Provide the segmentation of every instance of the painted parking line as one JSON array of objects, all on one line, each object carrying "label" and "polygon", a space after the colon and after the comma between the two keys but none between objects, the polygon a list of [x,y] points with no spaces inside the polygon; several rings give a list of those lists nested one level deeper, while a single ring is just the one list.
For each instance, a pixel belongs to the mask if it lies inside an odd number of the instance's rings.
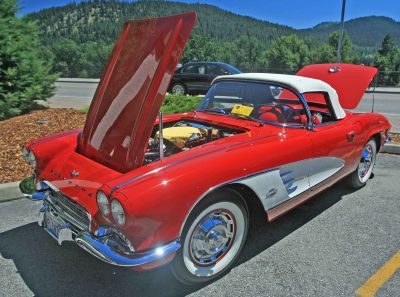
[{"label": "painted parking line", "polygon": [[378,270],[355,292],[358,296],[363,297],[373,297],[376,293],[392,276],[398,270],[400,270],[400,251],[399,251],[388,261]]}]

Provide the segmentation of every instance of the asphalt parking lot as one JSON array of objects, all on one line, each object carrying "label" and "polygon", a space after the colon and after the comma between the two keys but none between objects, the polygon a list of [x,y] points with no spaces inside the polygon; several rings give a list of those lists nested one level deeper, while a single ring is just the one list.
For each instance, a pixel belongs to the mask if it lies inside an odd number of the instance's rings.
[{"label": "asphalt parking lot", "polygon": [[400,261],[391,263],[392,274],[379,269],[400,250],[400,156],[379,154],[374,177],[369,181],[367,186],[357,191],[349,191],[343,184],[339,184],[269,225],[259,217],[254,219],[245,249],[232,271],[222,278],[204,287],[189,288],[176,283],[166,267],[153,272],[139,273],[102,263],[71,243],[60,246],[35,223],[39,203],[24,199],[0,203],[0,296],[180,296],[185,295],[200,296],[357,296],[356,292],[373,274],[379,282],[372,282],[367,289],[376,290],[376,294],[359,296],[400,296]]}]

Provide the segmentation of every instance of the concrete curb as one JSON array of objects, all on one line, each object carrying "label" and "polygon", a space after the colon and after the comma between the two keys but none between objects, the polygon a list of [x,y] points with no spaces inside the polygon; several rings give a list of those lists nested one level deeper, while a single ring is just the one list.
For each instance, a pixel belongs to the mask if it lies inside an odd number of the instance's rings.
[{"label": "concrete curb", "polygon": [[0,203],[3,202],[21,198],[25,197],[23,193],[20,191],[19,186],[20,181],[16,181],[18,182],[4,183],[6,184],[0,184]]},{"label": "concrete curb", "polygon": [[60,78],[56,80],[56,82],[60,82],[75,83],[94,83],[98,84],[100,80],[101,79],[95,78]]},{"label": "concrete curb", "polygon": [[375,88],[375,90],[374,92],[374,88],[368,88],[366,91],[366,93],[375,93],[392,94],[400,94],[400,88],[398,87],[379,87]]},{"label": "concrete curb", "polygon": [[398,144],[396,144],[386,143],[383,147],[381,151],[383,153],[395,154],[399,154],[400,156],[400,145]]}]

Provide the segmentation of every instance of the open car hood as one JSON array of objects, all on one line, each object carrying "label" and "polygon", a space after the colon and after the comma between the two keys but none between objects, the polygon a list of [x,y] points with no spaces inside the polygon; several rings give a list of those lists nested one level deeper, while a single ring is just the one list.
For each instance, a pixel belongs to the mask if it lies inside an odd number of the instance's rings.
[{"label": "open car hood", "polygon": [[196,13],[185,13],[176,15],[151,19],[128,21],[124,24],[123,29],[115,45],[110,59],[101,79],[88,113],[86,122],[78,143],[78,153],[120,172],[126,172],[142,165],[146,147],[163,100],[176,66],[182,54],[196,19]]},{"label": "open car hood", "polygon": [[377,68],[359,65],[347,64],[334,63],[330,64],[315,64],[306,66],[298,71],[295,75],[318,79],[327,83],[333,88],[335,89],[338,95],[341,106],[346,109],[353,109],[357,107],[361,99],[377,72]]}]

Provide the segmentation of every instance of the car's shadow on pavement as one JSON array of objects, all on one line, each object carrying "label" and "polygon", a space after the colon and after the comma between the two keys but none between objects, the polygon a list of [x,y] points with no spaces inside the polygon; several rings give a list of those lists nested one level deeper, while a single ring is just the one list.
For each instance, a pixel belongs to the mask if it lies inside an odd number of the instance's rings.
[{"label": "car's shadow on pavement", "polygon": [[[102,262],[91,256],[73,243],[64,244],[60,247],[54,240],[35,223],[32,223],[0,234],[0,252],[3,258],[12,260],[17,268],[20,276],[35,296],[182,296],[198,290],[202,287],[187,287],[177,282],[166,267],[150,272],[134,272],[128,269],[112,266]],[[343,184],[332,187],[312,200],[271,223],[265,221],[265,213],[261,212],[252,221],[250,232],[244,249],[235,264],[236,266],[254,257],[308,222],[339,201],[345,195],[351,192]]]}]

